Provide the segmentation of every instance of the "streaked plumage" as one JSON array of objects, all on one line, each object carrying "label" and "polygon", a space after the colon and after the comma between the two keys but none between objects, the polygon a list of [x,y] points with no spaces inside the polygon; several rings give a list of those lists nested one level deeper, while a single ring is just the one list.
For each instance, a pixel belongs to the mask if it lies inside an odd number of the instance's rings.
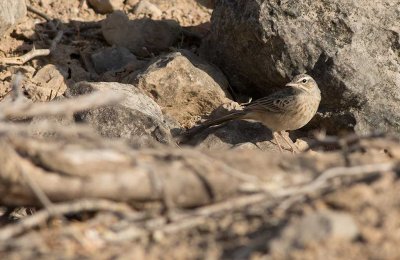
[{"label": "streaked plumage", "polygon": [[281,150],[280,145],[275,135],[278,131],[287,143],[294,149],[292,145],[280,132],[282,131],[299,129],[308,123],[316,113],[321,99],[320,91],[314,79],[308,75],[304,74],[300,74],[293,78],[291,82],[286,84],[286,88],[271,95],[259,99],[244,106],[243,110],[235,111],[216,119],[209,120],[198,126],[188,131],[188,134],[192,135],[209,127],[214,125],[218,125],[227,121],[238,119],[248,119],[258,121],[262,123],[272,131],[279,148]]}]

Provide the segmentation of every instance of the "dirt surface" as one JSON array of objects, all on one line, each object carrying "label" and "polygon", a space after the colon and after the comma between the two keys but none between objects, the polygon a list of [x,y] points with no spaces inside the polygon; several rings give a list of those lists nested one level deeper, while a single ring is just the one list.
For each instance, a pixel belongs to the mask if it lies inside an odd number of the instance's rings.
[{"label": "dirt surface", "polygon": [[[68,86],[80,81],[92,81],[99,75],[93,75],[87,67],[87,55],[108,46],[101,33],[101,20],[105,19],[106,15],[98,14],[83,1],[50,1],[30,1],[31,6],[45,13],[53,19],[57,19],[60,29],[64,31],[64,36],[51,56],[33,60],[28,64],[17,66],[8,66],[0,72],[1,85],[0,90],[0,98],[4,97],[9,90],[9,84],[12,74],[21,69],[27,77],[26,81],[30,83],[30,79],[43,65],[52,64],[65,74],[65,80]],[[0,58],[7,57],[19,56],[29,51],[33,48],[39,49],[48,48],[51,41],[55,36],[45,19],[29,11],[27,17],[9,34],[3,36],[0,46]],[[165,1],[161,0],[154,2],[163,13],[159,16],[155,16],[144,11],[140,13],[135,13],[135,6],[139,1],[130,1],[124,6],[124,10],[130,19],[151,18],[157,20],[177,20],[181,26],[193,28],[193,32],[204,34],[207,30],[212,10],[206,8],[191,0],[179,1]],[[187,47],[194,52],[198,46],[191,44],[190,40],[186,41],[184,37],[175,47]],[[63,91],[56,94],[62,95]]]},{"label": "dirt surface", "polygon": [[[192,213],[195,207],[170,209],[167,199],[156,205],[135,203],[135,212],[144,212],[155,219],[160,215],[159,223],[155,221],[143,224],[153,228],[151,232],[136,239],[124,239],[124,231],[131,229],[130,220],[110,212],[91,210],[83,214],[68,214],[64,217],[52,218],[23,234],[9,239],[0,248],[0,259],[58,258],[63,259],[280,259],[400,259],[400,177],[398,167],[390,170],[376,172],[356,179],[346,176],[340,180],[332,181],[331,186],[313,194],[291,197],[278,203],[267,200],[209,216],[200,224],[182,221],[187,227],[167,225],[179,214],[191,213],[191,219],[201,214]],[[101,30],[101,20],[105,19],[107,15],[98,14],[83,1],[44,0],[40,1],[28,0],[28,4],[55,19],[64,34],[51,55],[34,59],[22,65],[2,65],[0,73],[0,99],[4,99],[11,91],[10,83],[13,75],[18,71],[22,71],[25,77],[23,87],[25,96],[32,101],[46,101],[64,98],[65,91],[75,83],[83,81],[99,81],[107,76],[95,73],[88,60],[90,54],[109,46],[103,38]],[[237,154],[208,152],[210,158],[223,161],[232,168],[232,172],[240,171],[250,175],[260,177],[274,190],[273,183],[294,183],[298,185],[309,182],[326,168],[347,165],[341,150],[331,148],[327,151],[307,152],[304,158],[281,160],[274,167],[266,163],[273,161],[276,153],[230,151]],[[147,17],[158,20],[172,19],[176,21],[186,30],[179,42],[172,46],[170,52],[182,48],[196,53],[200,43],[199,39],[207,33],[212,11],[192,0],[150,0],[162,13],[151,11],[135,12],[139,1],[127,0],[123,10],[131,20]],[[3,36],[0,43],[0,58],[20,56],[34,48],[41,49],[49,47],[56,34],[46,20],[29,11],[27,17],[9,34]],[[350,156],[351,166],[366,163],[398,162],[400,158],[398,140],[392,140],[397,150],[373,149],[374,141],[360,147]],[[165,168],[180,169],[176,159],[184,156],[166,153],[167,155],[155,154],[154,158],[165,160]],[[39,165],[40,156],[31,151],[36,150],[34,142],[30,148],[20,154],[21,157],[30,158],[32,165]],[[137,58],[141,61],[147,62],[169,51]],[[192,171],[197,173],[207,170],[210,166],[206,163]],[[193,124],[193,117],[178,123],[182,126]],[[143,162],[152,161],[153,157],[144,153]],[[2,220],[0,231],[12,220]],[[323,220],[314,222],[308,226],[309,217]],[[213,172],[222,173],[227,166],[221,167]],[[97,142],[93,141],[88,148],[97,147]],[[270,170],[277,175],[262,175]],[[185,167],[190,168],[190,163],[185,161]],[[344,220],[336,215],[345,214]],[[32,215],[22,210],[22,215]],[[161,231],[156,227],[167,227]],[[50,169],[43,166],[43,172]]]}]

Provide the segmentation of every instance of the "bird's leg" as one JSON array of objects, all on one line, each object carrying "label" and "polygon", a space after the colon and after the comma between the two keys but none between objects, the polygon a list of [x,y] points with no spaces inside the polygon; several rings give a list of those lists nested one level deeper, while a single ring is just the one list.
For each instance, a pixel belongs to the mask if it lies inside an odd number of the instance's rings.
[{"label": "bird's leg", "polygon": [[281,146],[278,140],[276,134],[278,133],[273,131],[272,134],[276,143],[277,143],[277,145],[281,153],[283,153],[282,147]]},{"label": "bird's leg", "polygon": [[290,138],[290,141],[288,140],[284,134],[285,131],[280,131],[279,133],[280,135],[283,139],[290,147],[292,149],[292,153],[298,153],[300,152],[298,148],[293,142]]}]

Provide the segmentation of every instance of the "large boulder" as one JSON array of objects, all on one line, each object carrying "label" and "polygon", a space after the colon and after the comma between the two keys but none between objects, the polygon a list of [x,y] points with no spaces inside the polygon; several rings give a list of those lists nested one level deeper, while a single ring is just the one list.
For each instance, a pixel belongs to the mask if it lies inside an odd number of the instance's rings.
[{"label": "large boulder", "polygon": [[227,97],[229,97],[228,88],[228,83],[225,77],[218,68],[204,61],[188,51],[183,51],[176,52],[161,56],[150,62],[149,66],[139,73],[133,74],[124,79],[123,82],[133,84],[143,90],[159,104],[165,114],[173,118],[183,126],[188,127],[192,125],[202,116],[210,113],[222,104],[228,101]]},{"label": "large boulder", "polygon": [[111,138],[123,138],[137,142],[138,136],[142,141],[143,145],[152,144],[154,140],[163,143],[173,143],[168,124],[164,119],[163,115],[159,106],[150,98],[139,89],[131,85],[112,82],[99,82],[95,83],[85,82],[81,82],[72,86],[69,90],[69,94],[75,96],[89,93],[93,91],[112,91],[123,94],[125,98],[119,105],[108,106],[79,113],[75,116],[79,121],[83,121],[89,123],[95,128],[104,136]]},{"label": "large boulder", "polygon": [[243,0],[229,1],[219,0],[213,12],[211,33],[203,42],[200,53],[216,64],[226,73],[231,83],[241,91],[253,96],[270,94],[274,87],[283,86],[291,77],[300,72],[306,72],[312,75],[319,84],[322,94],[321,112],[323,117],[329,119],[331,127],[354,127],[357,132],[364,133],[376,129],[400,133],[400,115],[397,110],[400,103],[400,22],[400,6],[398,0],[385,0],[381,1],[367,0],[363,1],[329,0],[314,1],[310,0],[281,1]]},{"label": "large boulder", "polygon": [[26,15],[27,11],[25,0],[3,0],[1,1],[0,2],[0,37],[9,29]]}]

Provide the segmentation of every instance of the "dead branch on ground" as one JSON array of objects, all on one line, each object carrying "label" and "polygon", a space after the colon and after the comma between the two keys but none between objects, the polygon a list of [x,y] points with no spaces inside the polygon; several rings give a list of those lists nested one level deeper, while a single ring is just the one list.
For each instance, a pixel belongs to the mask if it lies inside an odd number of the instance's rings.
[{"label": "dead branch on ground", "polygon": [[[371,174],[384,173],[400,169],[399,163],[381,163],[347,168],[337,167],[329,169],[309,183],[295,188],[284,189],[268,193],[262,192],[249,195],[245,195],[207,206],[204,206],[186,213],[171,215],[168,222],[163,216],[148,219],[143,223],[143,216],[129,223],[129,227],[118,233],[112,234],[108,234],[104,239],[114,242],[124,240],[132,240],[151,235],[153,236],[170,235],[197,227],[212,218],[214,219],[225,215],[230,212],[243,210],[248,207],[255,204],[260,204],[267,205],[267,208],[272,209],[291,199],[301,196],[324,192],[328,187],[332,189],[330,182],[332,179],[344,177],[352,177],[352,182],[361,179]],[[134,213],[124,204],[111,203],[107,201],[79,201],[81,202],[66,203],[54,205],[52,212],[46,210],[42,210],[31,216],[27,217],[19,223],[7,227],[0,232],[0,240],[6,240],[25,231],[37,226],[57,214],[65,215],[82,211],[106,210],[111,211],[115,211],[124,215],[128,214],[132,216]],[[336,185],[336,190],[341,185]]]},{"label": "dead branch on ground", "polygon": [[45,19],[46,21],[51,22],[53,19],[49,16],[43,12],[34,7],[30,5],[27,5],[27,10]]},{"label": "dead branch on ground", "polygon": [[118,203],[105,200],[94,200],[87,199],[78,201],[53,205],[51,211],[47,210],[42,210],[35,213],[35,214],[25,218],[20,222],[16,224],[5,227],[0,230],[0,241],[5,241],[27,230],[34,228],[50,219],[50,218],[70,214],[76,214],[85,211],[106,211],[113,212],[117,213],[121,215],[130,215],[134,214],[134,211],[124,203]]},{"label": "dead branch on ground", "polygon": [[33,46],[32,50],[21,56],[17,57],[13,57],[1,58],[0,60],[0,64],[13,65],[22,65],[31,60],[38,57],[47,56],[54,52],[58,43],[60,42],[63,36],[64,32],[61,30],[59,30],[54,38],[51,42],[50,47],[49,49],[37,49]]},{"label": "dead branch on ground", "polygon": [[122,100],[124,96],[114,93],[116,92],[97,91],[89,94],[80,96],[73,99],[67,99],[56,101],[31,103],[27,101],[15,103],[4,102],[0,103],[0,118],[4,119],[27,118],[31,118],[37,116],[69,115],[77,112],[106,106],[116,104]]}]

